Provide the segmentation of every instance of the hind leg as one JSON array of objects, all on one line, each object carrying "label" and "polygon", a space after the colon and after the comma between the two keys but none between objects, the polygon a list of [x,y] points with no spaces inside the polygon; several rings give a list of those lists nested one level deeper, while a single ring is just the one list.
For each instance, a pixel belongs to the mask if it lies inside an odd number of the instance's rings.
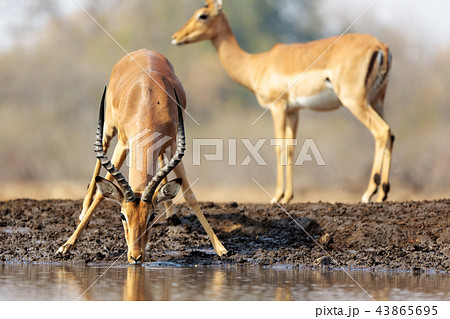
[{"label": "hind leg", "polygon": [[80,222],[81,221],[85,215],[91,205],[93,201],[94,196],[96,192],[96,190],[95,177],[99,175],[101,167],[101,164],[99,160],[97,160],[96,163],[93,174],[86,193],[85,197],[83,201],[83,206],[82,211],[79,217]]},{"label": "hind leg", "polygon": [[[97,187],[96,189],[95,177],[99,175],[101,168],[101,164],[99,160],[97,160],[92,177],[87,190],[86,195],[83,201],[83,206],[82,211],[79,217],[80,222],[81,221],[89,209],[94,199],[94,195],[96,194]],[[112,139],[116,134],[115,129],[108,127],[106,127],[104,136],[103,141],[103,148],[106,154],[107,153]]]},{"label": "hind leg", "polygon": [[376,201],[378,202],[382,202],[386,200],[390,189],[390,183],[389,181],[391,164],[392,152],[394,140],[395,138],[391,131],[388,133],[390,134],[386,148],[384,154],[382,166],[381,181],[380,180],[381,189],[378,193]]},{"label": "hind leg", "polygon": [[[391,137],[390,127],[385,121],[368,103],[365,99],[357,100],[347,99],[342,101],[344,106],[348,108],[353,115],[363,124],[367,127],[372,134],[375,140],[375,151],[373,165],[368,186],[363,196],[361,201],[365,203],[369,202],[371,198],[377,191],[381,181],[381,173],[383,166],[383,161],[386,157],[385,154],[389,148]],[[388,154],[389,160],[389,166],[390,164],[390,157]]]},{"label": "hind leg", "polygon": [[[172,199],[168,201],[166,201],[163,203],[165,210],[166,215],[165,217],[169,225],[178,225],[181,223],[174,210]],[[159,155],[159,160],[161,169],[164,165],[164,155]],[[167,179],[167,175],[162,181],[162,185],[166,184],[168,180]]]},{"label": "hind leg", "polygon": [[[376,202],[382,202],[386,200],[390,189],[390,184],[389,180],[390,174],[392,151],[395,138],[391,129],[389,134],[390,134],[386,148],[384,154],[382,162],[381,177],[380,183],[381,187],[381,191],[379,191],[377,197]],[[383,112],[384,100],[386,92],[386,86],[380,92],[378,100],[375,103],[376,107],[375,109],[380,116],[383,117]]]}]

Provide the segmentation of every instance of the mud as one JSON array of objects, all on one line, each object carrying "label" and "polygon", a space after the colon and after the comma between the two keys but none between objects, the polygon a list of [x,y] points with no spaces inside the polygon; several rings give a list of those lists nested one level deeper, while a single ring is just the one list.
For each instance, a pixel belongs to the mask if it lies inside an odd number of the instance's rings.
[{"label": "mud", "polygon": [[[181,223],[172,227],[164,218],[160,218],[152,228],[148,245],[146,262],[164,265],[274,266],[305,267],[344,267],[348,269],[359,268],[420,271],[450,271],[450,199],[444,200],[416,202],[391,202],[380,204],[301,203],[284,206],[285,211],[276,205],[201,202],[201,207],[222,243],[230,252],[229,256],[217,257],[214,253],[207,237],[192,211],[184,204],[175,206]],[[17,263],[29,262],[50,263],[65,263],[112,264],[127,264],[125,252],[127,248],[119,215],[119,206],[110,202],[102,203],[76,247],[68,257],[56,258],[53,253],[69,238],[76,226],[81,208],[81,201],[63,200],[26,200],[0,202],[0,262]],[[158,209],[157,218],[162,212],[162,208]]]}]

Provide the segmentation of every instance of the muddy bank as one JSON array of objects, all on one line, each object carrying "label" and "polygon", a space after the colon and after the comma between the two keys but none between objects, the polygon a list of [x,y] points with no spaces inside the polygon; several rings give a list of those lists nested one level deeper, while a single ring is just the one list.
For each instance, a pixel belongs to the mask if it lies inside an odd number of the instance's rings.
[{"label": "muddy bank", "polygon": [[[185,205],[175,205],[181,224],[172,227],[162,218],[152,227],[147,252],[147,262],[157,262],[162,264],[193,265],[230,265],[271,266],[282,265],[315,267],[319,264],[333,265],[333,259],[343,267],[423,271],[431,270],[450,271],[450,200],[376,204],[302,203],[285,206],[286,213],[278,205],[225,203],[200,203],[203,211],[225,247],[232,252],[229,256],[220,258],[215,255],[204,231],[191,210]],[[109,263],[127,264],[125,252],[127,248],[119,215],[119,206],[110,202],[102,202],[77,246],[68,257],[61,259],[54,256],[56,251],[69,237],[75,229],[81,208],[81,201],[61,200],[15,200],[0,203],[0,262],[92,263]],[[159,207],[157,217],[163,211]],[[306,229],[310,237],[301,229]]]}]

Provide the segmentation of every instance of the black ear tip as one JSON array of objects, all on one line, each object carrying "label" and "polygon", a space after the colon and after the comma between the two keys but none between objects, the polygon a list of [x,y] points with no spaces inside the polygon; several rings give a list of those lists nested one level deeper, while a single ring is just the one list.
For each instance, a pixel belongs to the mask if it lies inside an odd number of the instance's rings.
[{"label": "black ear tip", "polygon": [[181,179],[183,178],[178,178],[174,179],[174,180],[177,184],[182,185],[183,180]]}]

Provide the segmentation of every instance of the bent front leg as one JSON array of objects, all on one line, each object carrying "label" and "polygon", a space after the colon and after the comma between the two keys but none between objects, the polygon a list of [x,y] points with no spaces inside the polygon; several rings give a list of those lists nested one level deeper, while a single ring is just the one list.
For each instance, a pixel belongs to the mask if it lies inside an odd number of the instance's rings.
[{"label": "bent front leg", "polygon": [[[105,198],[98,192],[96,192],[94,199],[78,225],[75,231],[69,239],[64,245],[59,248],[56,254],[60,255],[64,255],[68,253],[72,249],[73,249],[90,220],[97,207]],[[123,143],[119,142],[116,147],[111,161],[114,166],[119,170],[123,163],[125,161],[127,148]],[[107,180],[111,181],[115,178],[109,173],[105,176]]]},{"label": "bent front leg", "polygon": [[183,164],[181,161],[174,169],[174,171],[177,177],[183,179],[182,186],[183,196],[188,204],[194,212],[208,236],[218,256],[226,255],[227,251],[218,238],[209,224],[199,206],[195,195],[187,179]]}]

